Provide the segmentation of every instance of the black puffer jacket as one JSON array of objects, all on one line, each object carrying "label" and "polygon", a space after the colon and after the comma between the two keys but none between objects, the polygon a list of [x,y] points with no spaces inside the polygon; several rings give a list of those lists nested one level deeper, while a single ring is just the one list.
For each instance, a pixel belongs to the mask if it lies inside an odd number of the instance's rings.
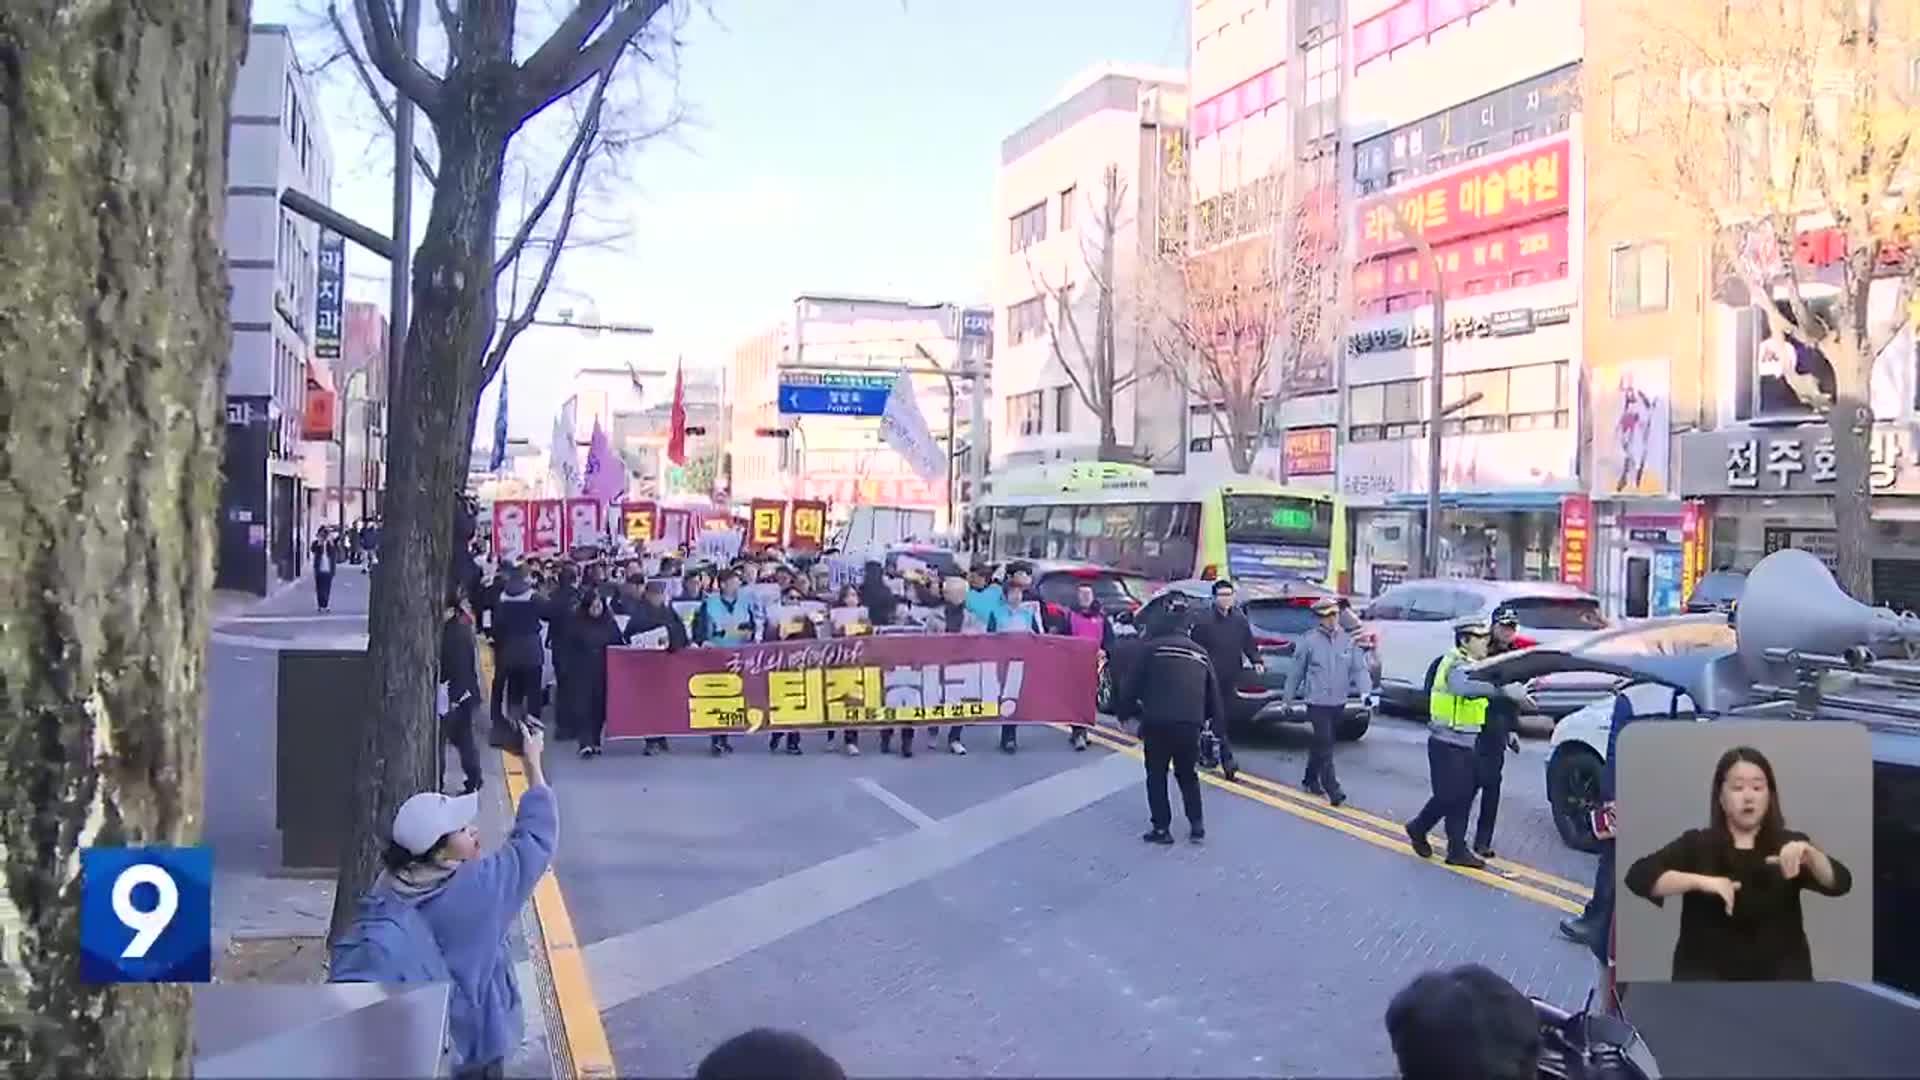
[{"label": "black puffer jacket", "polygon": [[1185,632],[1166,632],[1147,639],[1143,655],[1133,666],[1115,696],[1115,713],[1121,720],[1137,716],[1143,728],[1199,727],[1208,722],[1224,725],[1226,717],[1220,684],[1206,651]]}]

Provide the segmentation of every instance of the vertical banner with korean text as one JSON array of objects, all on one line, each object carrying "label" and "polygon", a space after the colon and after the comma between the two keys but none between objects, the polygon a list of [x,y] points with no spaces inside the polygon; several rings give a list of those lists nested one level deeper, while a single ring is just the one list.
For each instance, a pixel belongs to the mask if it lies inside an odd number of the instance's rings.
[{"label": "vertical banner with korean text", "polygon": [[314,355],[317,359],[330,361],[340,359],[344,327],[344,273],[345,239],[342,234],[323,228],[319,231],[315,284]]},{"label": "vertical banner with korean text", "polygon": [[597,546],[605,540],[604,515],[606,507],[595,497],[576,497],[566,500],[566,510],[564,544],[567,549],[583,546]]},{"label": "vertical banner with korean text", "polygon": [[785,541],[787,504],[776,500],[754,499],[751,504],[750,528],[746,546],[748,550],[758,551],[780,547]]},{"label": "vertical banner with korean text", "polygon": [[556,499],[534,501],[531,505],[531,523],[528,549],[530,553],[540,555],[555,555],[565,551],[565,501]]},{"label": "vertical banner with korean text", "polygon": [[825,502],[814,500],[796,500],[790,504],[788,515],[788,550],[795,552],[818,552],[824,547],[826,536],[826,520],[828,507]]},{"label": "vertical banner with korean text", "polygon": [[1582,495],[1573,495],[1562,498],[1560,558],[1562,582],[1584,589],[1591,589],[1590,557],[1592,534],[1592,503],[1589,497]]},{"label": "vertical banner with korean text", "polygon": [[621,530],[624,537],[637,547],[644,546],[656,540],[656,504],[650,501],[642,502],[626,502],[621,505]]},{"label": "vertical banner with korean text", "polygon": [[608,649],[607,735],[614,738],[941,722],[1059,723],[1091,725],[1095,720],[1097,644],[1066,636],[929,634],[861,637],[820,642],[788,642],[664,652],[622,647]]},{"label": "vertical banner with korean text", "polygon": [[492,556],[496,564],[523,559],[530,551],[530,504],[521,500],[504,500],[494,502],[492,513]]}]

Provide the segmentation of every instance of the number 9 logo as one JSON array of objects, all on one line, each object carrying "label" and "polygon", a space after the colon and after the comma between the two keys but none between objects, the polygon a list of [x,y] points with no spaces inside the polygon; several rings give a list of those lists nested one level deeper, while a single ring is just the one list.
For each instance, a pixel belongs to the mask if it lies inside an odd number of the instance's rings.
[{"label": "number 9 logo", "polygon": [[[114,880],[111,897],[112,910],[122,924],[135,931],[135,935],[121,953],[121,959],[143,959],[172,922],[179,906],[179,889],[172,875],[161,866],[151,863],[141,863],[126,868]],[[133,904],[133,891],[140,884],[153,885],[159,896],[150,910],[142,910]]]}]

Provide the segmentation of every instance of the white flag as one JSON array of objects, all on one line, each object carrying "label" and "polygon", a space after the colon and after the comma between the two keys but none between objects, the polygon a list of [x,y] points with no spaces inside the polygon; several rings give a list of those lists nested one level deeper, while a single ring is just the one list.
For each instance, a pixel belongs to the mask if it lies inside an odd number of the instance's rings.
[{"label": "white flag", "polygon": [[552,434],[552,444],[550,450],[550,470],[562,497],[570,497],[578,492],[582,480],[576,439],[571,417],[563,409],[556,417]]},{"label": "white flag", "polygon": [[888,446],[901,456],[922,480],[933,482],[945,476],[948,465],[947,453],[936,441],[920,409],[911,376],[903,374],[897,378],[888,395],[880,425],[881,434]]}]

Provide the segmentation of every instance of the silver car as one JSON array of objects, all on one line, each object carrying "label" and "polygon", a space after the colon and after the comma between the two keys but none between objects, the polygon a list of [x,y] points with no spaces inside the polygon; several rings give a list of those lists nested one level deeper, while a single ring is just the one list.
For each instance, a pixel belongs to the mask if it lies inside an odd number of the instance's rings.
[{"label": "silver car", "polygon": [[[1611,624],[1601,613],[1598,597],[1572,586],[1548,582],[1491,581],[1472,579],[1416,579],[1391,586],[1369,604],[1363,614],[1366,629],[1375,635],[1381,672],[1381,698],[1383,705],[1417,714],[1426,712],[1427,674],[1435,661],[1453,646],[1452,624],[1465,617],[1488,623],[1497,608],[1510,606],[1518,617],[1520,634],[1534,644],[1552,643],[1606,629]],[[1563,703],[1536,700],[1549,715]],[[1561,712],[1570,711],[1591,698],[1590,694],[1577,702],[1567,702]]]}]

